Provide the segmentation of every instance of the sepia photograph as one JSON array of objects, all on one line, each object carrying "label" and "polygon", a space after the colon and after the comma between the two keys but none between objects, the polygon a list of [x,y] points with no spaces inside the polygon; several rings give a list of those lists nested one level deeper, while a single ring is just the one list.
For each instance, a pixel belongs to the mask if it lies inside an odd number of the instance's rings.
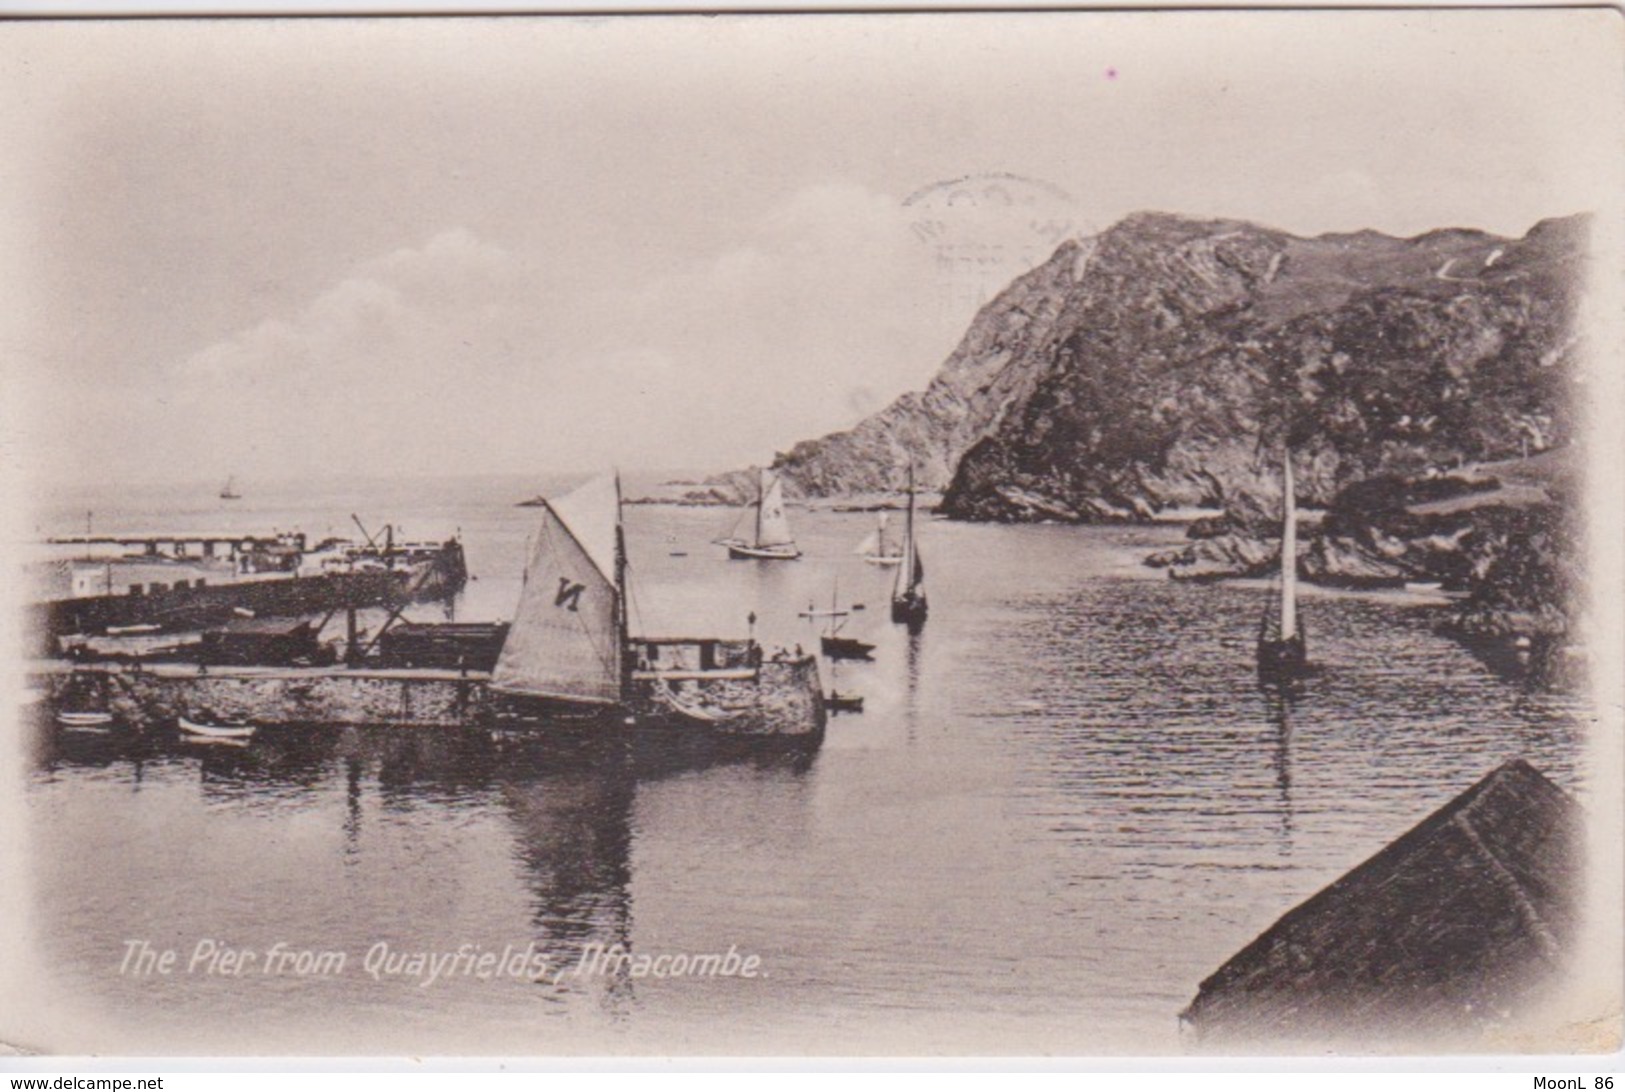
[{"label": "sepia photograph", "polygon": [[1625,18],[1614,8],[1013,11],[279,18],[15,19],[0,24],[0,254],[6,631],[0,775],[0,1050],[26,1056],[1232,1056],[1611,1055],[1621,1050],[1625,421]]}]

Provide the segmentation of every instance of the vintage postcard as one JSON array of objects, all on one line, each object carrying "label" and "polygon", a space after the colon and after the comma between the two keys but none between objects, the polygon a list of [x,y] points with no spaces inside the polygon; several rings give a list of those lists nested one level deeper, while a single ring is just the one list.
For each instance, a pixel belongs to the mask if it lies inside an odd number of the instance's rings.
[{"label": "vintage postcard", "polygon": [[1621,1032],[1621,309],[1625,21],[1617,9],[1156,11],[11,21],[0,25],[0,257],[6,596],[3,835],[0,1043],[20,1053],[146,1055],[861,1055],[1582,1054],[1618,1051]]}]

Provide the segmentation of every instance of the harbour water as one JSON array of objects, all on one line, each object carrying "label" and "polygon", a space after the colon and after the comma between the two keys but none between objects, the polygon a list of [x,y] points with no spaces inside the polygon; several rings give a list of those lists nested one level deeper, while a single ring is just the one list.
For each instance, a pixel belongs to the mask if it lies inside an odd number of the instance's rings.
[{"label": "harbour water", "polygon": [[[1403,594],[1304,593],[1303,616],[1319,673],[1288,699],[1259,692],[1251,660],[1262,587],[1175,585],[1139,560],[1180,537],[1181,528],[1001,527],[926,521],[920,531],[932,617],[912,639],[886,617],[890,575],[854,553],[873,516],[791,510],[804,559],[790,563],[728,561],[718,545],[733,516],[719,509],[630,506],[627,513],[635,634],[745,636],[751,612],[765,643],[816,648],[819,624],[795,617],[810,604],[859,603],[843,632],[878,645],[873,664],[840,664],[837,687],[866,698],[862,714],[836,717],[811,758],[725,758],[653,753],[574,756],[471,734],[387,730],[265,730],[245,749],[62,733],[40,718],[24,718],[31,781],[25,794],[34,948],[67,1050],[478,1053],[793,1051],[1155,1053],[1183,1050],[1176,1017],[1204,977],[1277,918],[1506,759],[1520,755],[1583,799],[1586,720],[1579,699],[1502,679],[1436,629],[1438,610]],[[493,619],[511,613],[534,512],[513,503],[555,482],[492,479],[257,491],[232,504],[160,491],[66,498],[38,515],[41,533],[82,530],[87,507],[99,527],[290,529],[346,534],[350,512],[397,520],[411,539],[461,533],[475,579],[453,608],[415,607],[415,618]],[[733,952],[758,959],[756,975],[637,976],[626,962],[575,973],[594,945],[645,955]],[[411,953],[457,951],[545,961],[546,974],[412,973]],[[126,962],[132,940],[178,954],[171,973],[136,974]],[[224,972],[203,945],[255,954],[238,973]]]}]

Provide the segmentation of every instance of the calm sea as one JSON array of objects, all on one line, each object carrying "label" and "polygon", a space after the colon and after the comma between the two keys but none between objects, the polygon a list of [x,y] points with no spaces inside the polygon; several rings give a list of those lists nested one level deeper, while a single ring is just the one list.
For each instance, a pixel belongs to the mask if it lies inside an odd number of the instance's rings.
[{"label": "calm sea", "polygon": [[[879,645],[874,664],[841,664],[836,686],[866,698],[862,714],[834,718],[819,753],[806,760],[567,755],[470,734],[397,730],[263,731],[246,750],[73,736],[28,719],[31,782],[25,795],[40,994],[60,1007],[58,1050],[313,1052],[829,1051],[1168,1052],[1184,1048],[1176,1019],[1204,977],[1276,919],[1504,760],[1520,755],[1578,794],[1587,721],[1576,698],[1521,689],[1436,633],[1437,610],[1405,596],[1308,593],[1303,612],[1319,674],[1287,701],[1259,693],[1250,654],[1263,588],[1174,585],[1138,562],[1181,529],[922,525],[932,617],[916,639],[887,621],[889,575],[854,554],[873,516],[791,510],[805,559],[794,563],[731,562],[712,544],[733,522],[721,509],[628,508],[635,627],[645,633],[745,635],[753,611],[765,642],[816,647],[817,625],[795,617],[810,604],[859,603],[844,632]],[[255,490],[228,506],[206,489],[60,497],[37,518],[40,532],[149,527],[347,533],[352,511],[373,527],[393,518],[410,539],[461,532],[475,580],[452,608],[420,607],[418,618],[492,619],[511,612],[534,511],[513,506],[551,481],[490,480]],[[754,977],[638,977],[627,962],[574,973],[596,944],[643,956],[719,953],[756,958]],[[133,974],[130,941],[176,953],[169,973]],[[463,952],[468,961],[430,982],[411,956]],[[532,959],[522,975],[472,969],[482,953]],[[209,955],[247,951],[236,969]]]}]

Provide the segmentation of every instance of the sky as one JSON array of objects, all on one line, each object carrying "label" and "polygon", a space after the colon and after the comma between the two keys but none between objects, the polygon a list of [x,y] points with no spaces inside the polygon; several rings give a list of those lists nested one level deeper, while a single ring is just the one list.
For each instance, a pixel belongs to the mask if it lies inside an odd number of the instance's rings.
[{"label": "sky", "polygon": [[1606,11],[1393,13],[1189,13],[11,23],[0,29],[0,278],[10,302],[0,317],[8,396],[0,452],[7,468],[44,485],[436,473],[555,472],[620,467],[728,468],[766,460],[797,441],[848,426],[934,375],[981,302],[1068,236],[1095,232],[1138,209],[1246,219],[1301,234],[1369,228],[1404,235],[1455,225],[1518,236],[1540,219],[1603,206],[1619,193],[1618,87],[1622,18]]}]

